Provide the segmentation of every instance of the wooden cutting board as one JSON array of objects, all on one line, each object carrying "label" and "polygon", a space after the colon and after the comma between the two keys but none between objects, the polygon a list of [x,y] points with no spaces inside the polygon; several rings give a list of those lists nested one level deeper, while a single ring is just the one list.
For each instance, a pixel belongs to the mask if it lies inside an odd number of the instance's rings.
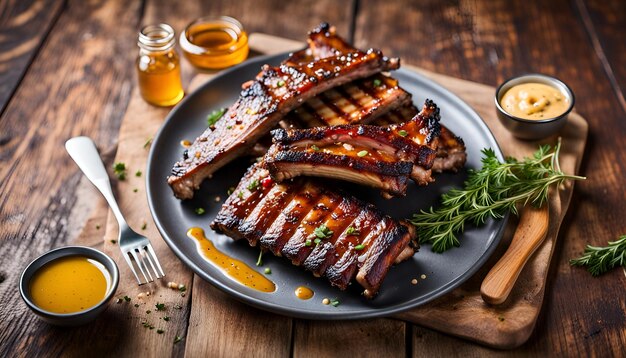
[{"label": "wooden cutting board", "polygon": [[[527,264],[509,298],[503,305],[496,307],[487,306],[480,297],[480,284],[485,275],[507,248],[517,222],[515,218],[511,219],[501,243],[489,261],[467,282],[452,292],[432,302],[393,317],[478,342],[492,347],[511,348],[519,346],[528,339],[534,327],[542,305],[549,267],[561,223],[569,205],[574,185],[568,183],[557,191],[550,199],[550,225],[546,239]],[[119,203],[131,226],[150,237],[170,280],[188,282],[194,281],[193,289],[202,291],[209,289],[176,258],[159,235],[151,218],[145,195],[144,177],[134,175],[137,168],[145,168],[148,152],[144,143],[155,135],[167,114],[169,109],[156,108],[145,103],[135,88],[121,127],[115,161],[125,163],[131,170],[126,181],[118,183]],[[492,131],[505,155],[520,158],[531,155],[540,143],[556,143],[556,137],[539,142],[523,142],[512,137],[497,120],[493,102],[494,88],[489,86],[436,74],[405,65],[442,85],[460,97],[479,113]],[[578,114],[572,113],[562,133],[561,167],[565,173],[577,173],[585,145],[588,128],[586,121]],[[302,43],[262,34],[251,34],[250,39],[251,50],[259,54],[273,54],[302,48]],[[106,226],[104,250],[122,263],[118,248],[110,241],[116,238],[118,229],[113,217],[109,215]],[[270,317],[279,317],[256,310],[250,319],[249,324],[265,327]],[[134,286],[129,269],[121,264],[121,288]],[[192,79],[188,93],[211,78],[214,74],[199,74]],[[161,290],[164,299],[188,301],[167,290]],[[205,295],[193,295],[193,302],[206,300]],[[220,308],[215,308],[215,314],[220,313]],[[190,325],[198,324],[191,319]]]}]

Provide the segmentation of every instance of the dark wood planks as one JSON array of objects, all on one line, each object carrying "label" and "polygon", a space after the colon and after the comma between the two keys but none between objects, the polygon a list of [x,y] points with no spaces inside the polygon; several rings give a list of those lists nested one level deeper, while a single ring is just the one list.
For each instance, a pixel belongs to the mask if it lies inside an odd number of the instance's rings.
[{"label": "dark wood planks", "polygon": [[[116,330],[106,331],[97,324],[80,329],[68,330],[51,329],[30,313],[19,297],[17,284],[20,272],[30,260],[51,248],[68,244],[75,234],[77,223],[71,217],[75,215],[84,219],[84,214],[72,211],[86,193],[76,193],[81,176],[63,149],[64,140],[74,135],[83,134],[92,136],[101,147],[109,147],[115,140],[120,120],[130,95],[133,71],[130,50],[134,45],[132,41],[125,42],[118,39],[133,39],[140,6],[140,2],[73,1],[68,3],[0,119],[0,132],[3,138],[0,149],[0,248],[1,274],[7,278],[0,285],[0,316],[0,338],[3,342],[0,355],[7,356],[19,352],[24,355],[59,355],[66,351],[68,342],[83,342],[87,336],[102,336],[101,345],[116,344]],[[84,206],[80,211],[88,211]]]},{"label": "dark wood planks", "polygon": [[62,11],[64,0],[30,0],[26,1],[18,0],[1,0],[0,5],[0,115],[7,104],[28,68],[51,28]]},{"label": "dark wood planks", "polygon": [[[588,149],[583,160],[582,174],[589,176],[588,181],[577,184],[573,204],[565,221],[555,256],[543,314],[530,341],[522,348],[522,352],[549,351],[564,355],[604,355],[620,353],[619,342],[624,340],[623,323],[626,319],[622,297],[626,280],[622,271],[616,270],[596,280],[583,270],[569,267],[568,260],[581,253],[586,243],[600,245],[624,232],[621,215],[626,208],[622,186],[626,169],[626,140],[620,133],[625,131],[624,111],[612,88],[601,61],[596,54],[574,2],[560,1],[547,2],[535,1],[516,2],[496,1],[456,1],[444,3],[433,1],[415,3],[410,1],[384,2],[365,0],[360,3],[355,38],[357,46],[378,46],[391,55],[399,55],[403,61],[441,73],[493,85],[511,76],[527,72],[539,72],[557,76],[570,84],[577,96],[576,109],[590,121],[590,139]],[[469,344],[461,344],[466,350],[478,349]],[[602,299],[598,299],[598,292],[602,292]],[[416,355],[424,350],[413,350]],[[623,48],[615,53],[623,53]]]}]

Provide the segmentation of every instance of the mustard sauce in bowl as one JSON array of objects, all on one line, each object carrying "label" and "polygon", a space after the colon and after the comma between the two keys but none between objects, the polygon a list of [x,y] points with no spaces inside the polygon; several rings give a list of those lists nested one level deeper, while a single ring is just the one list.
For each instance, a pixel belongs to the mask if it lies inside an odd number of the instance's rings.
[{"label": "mustard sauce in bowl", "polygon": [[500,102],[504,110],[514,116],[525,119],[537,120],[554,118],[564,113],[569,107],[570,103],[567,97],[565,97],[561,91],[554,87],[541,83],[532,82],[528,83],[524,83],[514,86],[505,92]]},{"label": "mustard sauce in bowl", "polygon": [[24,269],[20,281],[20,293],[27,306],[42,319],[50,324],[64,326],[75,326],[84,324],[91,321],[107,308],[108,301],[114,296],[119,280],[119,272],[117,266],[113,260],[103,253],[93,248],[78,246],[68,246],[49,251],[34,260]]}]

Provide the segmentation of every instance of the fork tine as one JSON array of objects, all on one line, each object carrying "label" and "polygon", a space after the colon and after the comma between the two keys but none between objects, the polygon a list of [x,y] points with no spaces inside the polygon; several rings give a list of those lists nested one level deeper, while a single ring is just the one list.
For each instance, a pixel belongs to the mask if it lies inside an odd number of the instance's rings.
[{"label": "fork tine", "polygon": [[137,253],[134,251],[137,249],[133,249],[129,251],[133,257],[135,261],[136,264],[142,273],[145,279],[146,279],[146,283],[151,281],[150,279],[149,281],[143,268],[142,262],[140,260],[137,256]]},{"label": "fork tine", "polygon": [[161,278],[160,274],[157,270],[153,262],[153,259],[151,254],[148,250],[148,246],[146,245],[144,248],[144,254],[146,258],[147,261],[149,262],[152,269],[155,274],[156,278]]},{"label": "fork tine", "polygon": [[149,282],[153,282],[154,280],[150,269],[146,263],[146,261],[149,261],[146,253],[143,249],[144,248],[138,247],[140,248],[137,248],[138,253],[141,260],[142,265],[145,269],[149,278]]},{"label": "fork tine", "polygon": [[128,254],[128,252],[123,252],[123,255],[125,259],[133,274],[138,282],[139,285],[142,285],[143,283],[140,279],[136,272],[136,271]]},{"label": "fork tine", "polygon": [[147,246],[146,244],[146,248],[149,253],[149,255],[148,255],[155,264],[158,269],[158,272],[155,268],[155,272],[157,272],[157,276],[163,277],[166,275],[165,274],[158,260],[157,256],[150,243],[149,242]]}]

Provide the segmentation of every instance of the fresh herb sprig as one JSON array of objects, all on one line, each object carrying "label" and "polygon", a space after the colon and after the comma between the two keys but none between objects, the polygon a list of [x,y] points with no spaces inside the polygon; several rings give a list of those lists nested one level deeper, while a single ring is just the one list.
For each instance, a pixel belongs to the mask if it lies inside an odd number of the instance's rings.
[{"label": "fresh herb sprig", "polygon": [[549,188],[554,184],[561,185],[566,179],[581,180],[585,177],[564,174],[561,170],[559,162],[560,140],[553,150],[547,145],[540,147],[533,157],[519,161],[514,158],[507,158],[504,163],[500,162],[492,149],[483,149],[482,168],[478,170],[470,170],[468,177],[462,189],[453,189],[442,195],[442,205],[436,209],[432,208],[414,215],[410,221],[417,227],[421,244],[432,243],[432,251],[440,253],[461,245],[456,234],[463,231],[466,223],[481,225],[490,217],[498,219],[503,217],[508,211],[517,214],[517,204],[530,204],[539,208],[547,201]]},{"label": "fresh herb sprig", "polygon": [[617,241],[608,242],[608,246],[602,247],[587,245],[583,255],[579,258],[570,260],[570,264],[573,266],[586,266],[592,276],[598,276],[605,273],[614,268],[619,266],[626,267],[626,235],[622,235]]}]

